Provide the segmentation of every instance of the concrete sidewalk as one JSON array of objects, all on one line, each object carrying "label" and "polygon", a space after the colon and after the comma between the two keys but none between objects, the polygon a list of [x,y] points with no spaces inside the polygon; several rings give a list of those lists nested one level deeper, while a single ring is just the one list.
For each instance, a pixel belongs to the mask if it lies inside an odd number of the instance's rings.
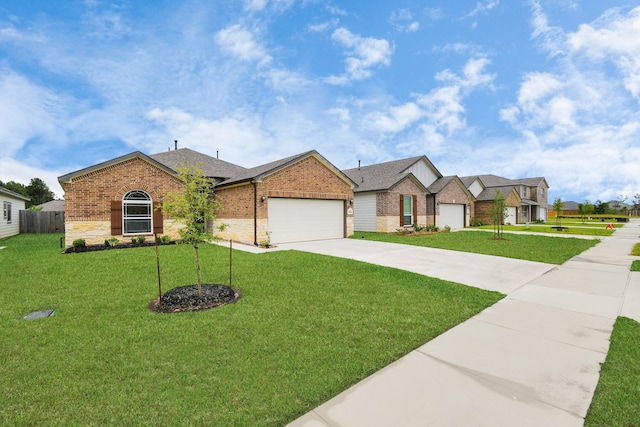
[{"label": "concrete sidewalk", "polygon": [[[497,287],[509,294],[506,298],[472,318],[448,331],[291,423],[289,427],[458,426],[582,426],[599,378],[600,364],[605,360],[614,321],[619,314],[640,320],[640,273],[629,273],[629,266],[635,258],[628,255],[640,234],[640,221],[634,220],[596,246],[562,265],[536,273],[535,268],[526,274],[510,280],[509,285]],[[426,253],[390,249],[392,253],[379,253],[371,246],[371,252],[347,257],[433,275],[439,271],[437,266],[426,266],[422,272],[416,265]],[[500,282],[506,270],[496,271],[493,277],[474,264],[453,267],[478,272],[483,285]],[[336,257],[350,254],[333,253]]]}]

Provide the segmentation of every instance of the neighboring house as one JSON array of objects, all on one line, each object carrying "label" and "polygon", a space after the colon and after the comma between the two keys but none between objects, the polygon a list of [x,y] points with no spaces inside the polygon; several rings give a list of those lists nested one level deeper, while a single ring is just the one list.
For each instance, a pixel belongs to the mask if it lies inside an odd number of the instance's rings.
[{"label": "neighboring house", "polygon": [[448,225],[453,228],[463,228],[468,222],[468,216],[471,208],[470,194],[457,177],[444,177],[425,155],[345,170],[344,173],[356,183],[354,210],[356,231],[393,232],[399,228],[414,225],[436,225],[442,227]]},{"label": "neighboring house", "polygon": [[521,199],[515,187],[511,186],[493,187],[483,189],[476,198],[474,216],[484,224],[494,224],[494,219],[491,213],[492,207],[495,201],[498,192],[499,190],[505,200],[506,214],[503,220],[503,224],[516,224],[521,203]]},{"label": "neighboring house", "polygon": [[[548,215],[548,185],[544,177],[514,179],[510,179],[501,177],[494,175],[488,174],[486,175],[481,175],[462,177],[461,180],[469,190],[476,198],[480,197],[483,203],[492,201],[491,192],[486,193],[481,197],[481,193],[490,189],[506,189],[500,192],[507,198],[505,191],[511,192],[508,188],[512,187],[517,193],[520,199],[519,206],[512,206],[513,202],[513,196],[507,204],[509,208],[509,219],[504,222],[511,222],[510,220],[515,215],[516,220],[512,223],[522,223],[535,221],[539,219],[547,221]],[[513,207],[517,207],[514,212]]]},{"label": "neighboring house", "polygon": [[248,169],[187,149],[177,149],[149,156],[138,151],[59,177],[59,181],[65,192],[66,209],[65,238],[68,247],[75,239],[84,238],[88,244],[98,244],[112,236],[122,239],[137,235],[166,234],[178,239],[180,224],[170,218],[164,218],[160,208],[167,193],[181,190],[184,186],[177,173],[179,166],[198,165],[215,184],[215,193],[224,208],[217,215],[218,222],[228,224],[229,228],[218,236],[256,244],[270,232],[272,244],[290,241],[343,237],[353,233],[353,216],[350,212],[354,183],[318,153],[311,151],[252,169]]},{"label": "neighboring house", "polygon": [[474,210],[475,199],[462,182],[458,176],[447,176],[439,179],[428,187],[430,194],[427,201],[428,210],[428,214],[433,213],[435,224],[441,228],[448,227],[452,229],[459,229],[468,226]]},{"label": "neighboring house", "polygon": [[0,239],[19,234],[20,230],[19,215],[19,211],[25,209],[25,202],[30,200],[30,198],[14,192],[3,187],[0,187],[0,202],[2,205],[2,216],[0,219]]},{"label": "neighboring house", "polygon": [[58,212],[60,211],[64,212],[65,210],[65,201],[63,200],[54,200],[41,204],[34,207],[39,209],[39,210],[47,212],[48,211]]}]

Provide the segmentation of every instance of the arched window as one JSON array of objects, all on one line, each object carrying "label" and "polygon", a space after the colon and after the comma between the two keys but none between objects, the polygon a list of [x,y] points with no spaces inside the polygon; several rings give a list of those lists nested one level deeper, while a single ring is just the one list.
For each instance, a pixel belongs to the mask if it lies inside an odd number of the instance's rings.
[{"label": "arched window", "polygon": [[147,234],[152,232],[152,219],[153,217],[152,200],[149,194],[141,190],[132,190],[124,195],[122,205],[122,215],[123,235],[134,234]]}]

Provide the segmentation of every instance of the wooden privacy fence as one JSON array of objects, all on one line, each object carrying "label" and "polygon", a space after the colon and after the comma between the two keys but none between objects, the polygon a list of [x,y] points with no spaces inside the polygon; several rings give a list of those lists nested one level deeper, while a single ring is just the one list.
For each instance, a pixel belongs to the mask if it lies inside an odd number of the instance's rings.
[{"label": "wooden privacy fence", "polygon": [[64,211],[38,211],[22,210],[19,212],[20,222],[20,233],[64,233]]}]

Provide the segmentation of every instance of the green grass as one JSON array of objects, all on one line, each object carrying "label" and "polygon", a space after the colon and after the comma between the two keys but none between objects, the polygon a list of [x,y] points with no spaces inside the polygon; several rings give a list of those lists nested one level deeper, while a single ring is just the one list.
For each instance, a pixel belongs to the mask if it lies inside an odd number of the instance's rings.
[{"label": "green grass", "polygon": [[636,272],[640,271],[640,260],[635,260],[634,262],[633,260],[631,267],[631,271]]},{"label": "green grass", "polygon": [[492,240],[493,233],[480,231],[456,231],[458,232],[440,233],[428,235],[401,235],[389,233],[356,232],[352,238],[357,238],[430,247],[499,256],[555,264],[561,264],[576,255],[596,245],[599,241],[595,239],[564,238],[519,234],[504,234],[505,240]]},{"label": "green grass", "polygon": [[[615,230],[608,230],[601,226],[597,228],[593,226],[572,225],[568,223],[562,223],[561,226],[568,228],[561,231],[552,228],[556,224],[542,225],[530,224],[529,226],[521,225],[510,226],[506,225],[502,228],[506,231],[539,232],[542,233],[567,234],[579,235],[598,236],[611,236]],[[477,229],[493,230],[493,226],[488,225],[477,227]]]},{"label": "green grass", "polygon": [[632,249],[631,255],[636,256],[640,256],[640,243],[636,243]]},{"label": "green grass", "polygon": [[602,366],[599,382],[585,421],[585,427],[616,426],[625,427],[640,426],[640,323],[628,318],[619,317],[615,323],[608,354],[605,362]]},{"label": "green grass", "polygon": [[[244,295],[236,304],[198,312],[162,315],[148,310],[148,303],[158,295],[154,247],[62,255],[58,246],[60,235],[22,235],[1,241],[0,260],[1,279],[0,306],[0,425],[22,426],[125,425],[181,425],[282,426],[431,339],[498,301],[502,295],[398,270],[343,259],[292,251],[267,252],[259,255],[233,251],[234,283]],[[184,245],[160,246],[164,290],[194,282],[192,247]],[[204,282],[228,283],[229,250],[213,244],[200,247]],[[24,321],[25,314],[41,309],[56,309],[54,317]]]}]

